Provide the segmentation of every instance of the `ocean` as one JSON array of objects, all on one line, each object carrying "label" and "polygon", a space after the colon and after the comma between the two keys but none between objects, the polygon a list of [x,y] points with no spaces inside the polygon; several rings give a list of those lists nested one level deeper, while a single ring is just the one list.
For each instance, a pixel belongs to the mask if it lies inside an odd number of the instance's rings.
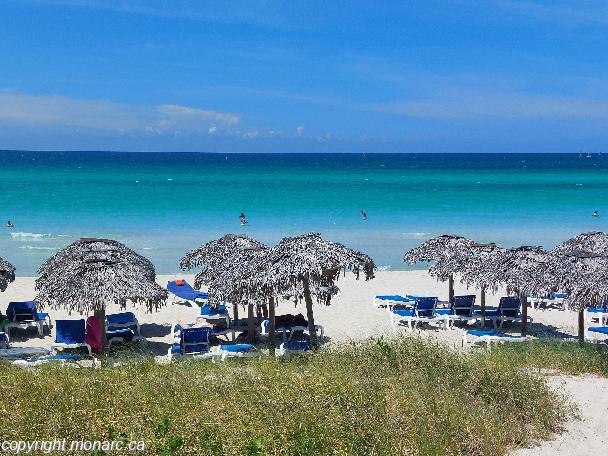
[{"label": "ocean", "polygon": [[[18,276],[34,276],[38,266],[54,252],[81,237],[104,237],[119,240],[150,259],[159,273],[175,273],[185,251],[227,233],[244,233],[271,245],[284,236],[316,231],[326,237],[370,254],[381,269],[406,269],[402,254],[426,239],[441,234],[460,234],[484,242],[495,242],[503,246],[540,245],[549,248],[575,234],[586,231],[606,229],[608,218],[608,155],[565,154],[238,154],[75,152],[0,152],[0,256],[15,264]],[[249,224],[241,226],[238,218],[244,210]],[[14,228],[4,228],[5,220],[11,220]],[[362,208],[367,214],[367,221],[361,215]],[[600,217],[590,215],[598,209]]]}]

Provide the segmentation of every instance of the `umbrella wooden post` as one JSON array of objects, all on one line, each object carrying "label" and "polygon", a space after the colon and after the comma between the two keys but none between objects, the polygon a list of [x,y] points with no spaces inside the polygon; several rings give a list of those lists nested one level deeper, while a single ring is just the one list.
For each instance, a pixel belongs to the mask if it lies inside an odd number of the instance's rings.
[{"label": "umbrella wooden post", "polygon": [[318,340],[315,326],[313,310],[313,304],[310,289],[310,283],[308,275],[305,275],[303,279],[303,292],[306,304],[307,316],[309,332],[311,343],[313,350],[318,350]]},{"label": "umbrella wooden post", "polygon": [[268,337],[269,351],[271,356],[275,356],[275,301],[274,297],[269,297],[268,310],[269,325],[268,330]]},{"label": "umbrella wooden post", "polygon": [[481,288],[480,297],[481,317],[481,327],[485,329],[486,305],[486,298],[485,287]]},{"label": "umbrella wooden post", "polygon": [[100,332],[101,344],[101,353],[104,353],[106,350],[107,342],[106,335],[105,312],[105,306],[100,309],[95,311],[94,315],[98,320]]},{"label": "umbrella wooden post", "polygon": [[255,343],[255,335],[254,312],[254,307],[252,303],[248,304],[248,319],[247,323],[248,331],[247,338],[248,342],[252,344]]},{"label": "umbrella wooden post", "polygon": [[450,303],[450,305],[453,301],[454,295],[454,279],[453,274],[450,274],[448,279],[449,291],[448,296],[448,300]]},{"label": "umbrella wooden post", "polygon": [[580,342],[582,343],[584,342],[585,324],[585,307],[583,304],[580,309],[578,313],[578,337]]},{"label": "umbrella wooden post", "polygon": [[233,307],[233,316],[232,329],[233,327],[232,334],[232,340],[234,343],[235,339],[235,330],[237,330],[240,328],[239,321],[239,312],[238,310],[239,304],[234,304]]},{"label": "umbrella wooden post", "polygon": [[520,302],[522,307],[521,314],[522,321],[521,324],[521,334],[524,338],[527,334],[527,307],[528,309],[527,301],[527,297],[525,293],[521,292],[520,291],[519,296]]}]

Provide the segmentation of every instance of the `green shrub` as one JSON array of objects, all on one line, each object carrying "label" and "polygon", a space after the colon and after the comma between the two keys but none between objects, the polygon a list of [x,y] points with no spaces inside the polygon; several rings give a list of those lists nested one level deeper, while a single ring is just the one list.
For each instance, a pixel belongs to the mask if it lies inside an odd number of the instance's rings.
[{"label": "green shrub", "polygon": [[116,440],[146,440],[147,454],[274,455],[369,455],[438,454],[501,455],[511,448],[548,435],[558,429],[567,412],[565,405],[546,386],[539,376],[523,371],[503,353],[467,355],[412,338],[386,341],[382,339],[326,349],[317,354],[285,361],[270,359],[238,361],[215,365],[203,362],[183,361],[168,365],[157,365],[151,360],[95,369],[73,369],[49,366],[29,371],[7,366],[0,367],[2,438],[26,440],[50,438]]}]

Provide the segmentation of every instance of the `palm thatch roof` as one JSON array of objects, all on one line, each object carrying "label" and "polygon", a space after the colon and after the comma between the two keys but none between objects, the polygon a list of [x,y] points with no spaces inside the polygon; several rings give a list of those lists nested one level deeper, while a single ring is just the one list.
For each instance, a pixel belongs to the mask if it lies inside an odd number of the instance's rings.
[{"label": "palm thatch roof", "polygon": [[[531,293],[532,290],[539,291],[539,279],[542,280],[543,275],[551,268],[554,257],[540,247],[528,246],[524,246],[515,248],[494,250],[492,261],[487,264],[482,272],[486,274],[484,281],[488,283],[492,282],[497,283],[503,283],[509,292],[516,292]],[[549,293],[546,289],[543,294]]]},{"label": "palm thatch roof", "polygon": [[228,234],[206,243],[188,252],[180,261],[180,268],[185,271],[199,267],[203,268],[195,277],[195,287],[205,286],[215,282],[229,272],[239,277],[247,276],[238,272],[239,268],[249,267],[251,260],[267,250],[267,246],[246,235]]},{"label": "palm thatch roof", "polygon": [[36,281],[36,301],[41,307],[62,308],[81,313],[90,313],[103,310],[108,303],[116,303],[125,308],[127,301],[145,304],[149,312],[163,305],[167,298],[167,291],[155,282],[155,271],[151,262],[119,242],[113,240],[84,238],[70,245],[46,261],[39,269],[40,276]]},{"label": "palm thatch roof", "polygon": [[608,256],[608,233],[602,232],[588,232],[579,234],[557,246],[551,252],[558,255],[575,251],[580,251],[604,256]]},{"label": "palm thatch roof", "polygon": [[504,253],[505,249],[492,243],[486,244],[473,243],[468,245],[462,245],[451,255],[440,260],[432,267],[430,273],[440,278],[444,277],[448,274],[457,274],[465,285],[488,290],[496,290],[500,284],[499,277],[496,276],[493,266],[497,261],[500,261],[500,256]]},{"label": "palm thatch roof", "polygon": [[606,285],[608,281],[608,257],[594,253],[580,250],[551,251],[552,261],[547,264],[542,273],[538,275],[531,291],[537,295],[543,295],[553,291],[566,291],[568,295],[567,299],[571,306],[581,309],[589,305],[608,303],[608,289]]},{"label": "palm thatch roof", "polygon": [[460,236],[448,235],[442,235],[426,241],[419,246],[407,252],[404,257],[404,262],[412,264],[418,262],[438,261],[447,256],[451,256],[456,251],[470,246],[476,243],[471,240]]},{"label": "palm thatch roof", "polygon": [[0,258],[0,291],[5,291],[9,283],[13,282],[15,279],[15,267],[7,261]]},{"label": "palm thatch roof", "polygon": [[334,282],[339,278],[340,272],[348,270],[354,272],[358,280],[362,272],[367,280],[372,279],[374,275],[375,264],[369,256],[349,248],[341,244],[324,240],[319,233],[310,233],[300,236],[283,238],[277,245],[271,248],[263,262],[258,262],[256,273],[252,275],[246,286],[250,289],[264,289],[271,290],[276,296],[291,295],[297,295],[302,287],[301,283],[306,277],[309,281],[311,286],[311,292],[319,301],[329,305],[331,297],[339,291]]}]

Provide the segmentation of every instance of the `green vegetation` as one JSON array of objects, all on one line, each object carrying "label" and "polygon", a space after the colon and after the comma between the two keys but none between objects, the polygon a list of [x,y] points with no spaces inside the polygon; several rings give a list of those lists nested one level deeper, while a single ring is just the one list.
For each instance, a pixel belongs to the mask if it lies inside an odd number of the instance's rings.
[{"label": "green vegetation", "polygon": [[[593,374],[608,377],[608,346],[604,344],[593,344],[554,340],[556,341],[532,341],[527,343],[503,344],[493,349],[489,357],[489,362],[509,363],[524,368],[546,369],[558,371],[562,373],[574,375],[583,374]],[[489,354],[479,354],[486,359]]]},{"label": "green vegetation", "polygon": [[94,369],[71,369],[50,366],[29,371],[7,366],[0,367],[2,438],[24,440],[62,438],[70,440],[93,439],[146,440],[147,454],[306,455],[362,455],[439,454],[500,455],[515,446],[543,437],[558,429],[570,410],[559,397],[551,392],[538,375],[519,368],[521,364],[511,362],[513,354],[509,350],[466,355],[411,338],[371,341],[325,350],[315,355],[284,361],[269,359],[215,365],[203,362],[180,362],[169,365],[157,365],[150,360]]}]

